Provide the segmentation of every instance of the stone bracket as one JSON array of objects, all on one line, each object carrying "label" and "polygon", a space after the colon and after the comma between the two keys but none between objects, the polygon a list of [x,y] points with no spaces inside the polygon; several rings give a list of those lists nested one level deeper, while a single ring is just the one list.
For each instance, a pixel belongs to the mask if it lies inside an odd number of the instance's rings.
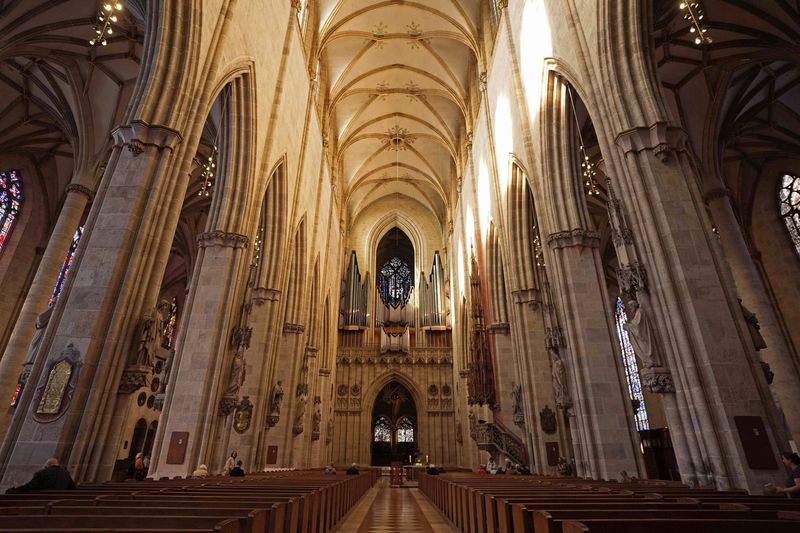
[{"label": "stone bracket", "polygon": [[219,246],[237,248],[243,248],[247,246],[249,239],[247,236],[236,233],[216,230],[217,231],[206,232],[202,233],[197,236],[198,247],[203,248]]},{"label": "stone bracket", "polygon": [[630,153],[638,153],[644,151],[651,151],[662,162],[666,162],[671,154],[686,150],[687,136],[683,129],[668,125],[664,122],[657,122],[651,126],[634,128],[619,134],[615,140],[616,144],[621,148],[626,156]]},{"label": "stone bracket", "polygon": [[574,247],[583,248],[595,248],[599,247],[600,237],[598,233],[577,227],[576,229],[553,233],[547,236],[546,241],[551,249],[557,249]]}]

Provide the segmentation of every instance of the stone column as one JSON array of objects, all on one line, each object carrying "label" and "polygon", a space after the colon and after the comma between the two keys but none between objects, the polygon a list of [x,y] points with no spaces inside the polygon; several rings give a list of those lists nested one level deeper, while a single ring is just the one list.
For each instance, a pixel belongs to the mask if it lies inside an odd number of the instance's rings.
[{"label": "stone column", "polygon": [[[186,333],[175,357],[172,373],[174,377],[167,392],[167,398],[156,438],[158,442],[151,465],[152,476],[187,476],[201,463],[206,464],[212,472],[223,466],[214,462],[223,456],[214,447],[214,436],[218,433],[220,420],[229,420],[219,416],[219,401],[222,397],[230,374],[231,357],[225,357],[229,353],[231,331],[234,325],[232,314],[241,296],[237,297],[237,290],[243,277],[242,263],[249,238],[241,234],[219,231],[213,231],[198,235],[199,254],[197,259],[192,287],[182,328]],[[167,458],[173,434],[188,432],[183,462],[179,464],[167,464]]]},{"label": "stone column", "polygon": [[554,279],[557,308],[563,315],[564,336],[566,340],[566,376],[574,411],[571,425],[579,475],[604,478],[616,478],[619,471],[638,472],[636,444],[629,424],[631,407],[617,364],[616,342],[611,331],[604,272],[599,254],[599,235],[583,228],[549,234],[546,240],[551,253],[549,272]]},{"label": "stone column", "polygon": [[[0,390],[1,398],[10,398],[18,382],[28,348],[35,332],[35,324],[37,316],[46,310],[61,268],[85,209],[94,194],[91,190],[79,184],[74,183],[67,186],[64,202],[33,280],[31,284],[0,363]],[[0,439],[4,437],[14,411],[10,409],[3,409],[0,413]]]},{"label": "stone column", "polygon": [[676,391],[674,405],[665,405],[670,428],[678,426],[682,429],[676,437],[686,440],[675,445],[692,454],[693,472],[680,472],[687,482],[699,481],[724,489],[735,487],[759,491],[765,482],[774,481],[778,466],[776,457],[775,470],[753,469],[749,465],[735,419],[741,423],[760,419],[764,426],[765,445],[773,451],[779,445],[775,438],[777,412],[742,320],[735,293],[726,281],[729,271],[714,247],[694,168],[685,146],[685,133],[680,129],[659,121],[650,126],[630,129],[615,137],[621,156],[609,159],[621,199],[626,205],[635,242],[640,246],[640,260],[646,264],[652,317],[663,343],[665,365],[672,374]]},{"label": "stone column", "polygon": [[[68,464],[77,480],[106,479],[113,468],[118,442],[108,436],[121,421],[113,416],[117,405],[117,386],[128,355],[135,324],[142,309],[155,304],[155,293],[150,301],[149,289],[154,283],[153,262],[166,259],[169,249],[165,233],[171,238],[179,213],[172,211],[168,199],[184,193],[185,182],[174,178],[181,162],[174,154],[182,139],[180,134],[170,128],[134,121],[115,129],[114,136],[116,143],[86,226],[86,234],[73,263],[74,274],[69,276],[42,341],[40,351],[0,452],[0,469],[4,469],[2,486],[28,477],[49,458],[55,456]],[[50,402],[41,402],[53,365],[65,359],[72,365],[67,394]],[[75,227],[71,224],[63,235],[64,242],[73,235]],[[65,247],[56,254],[63,261]]]},{"label": "stone column", "polygon": [[725,256],[729,263],[737,290],[744,306],[756,314],[767,347],[758,352],[774,373],[774,380],[771,387],[776,393],[781,406],[787,406],[788,410],[782,410],[792,438],[795,442],[800,442],[800,413],[793,407],[800,396],[800,380],[791,349],[782,331],[762,278],[753,260],[731,205],[731,192],[726,189],[715,189],[706,194],[706,200],[719,231],[719,236]]}]

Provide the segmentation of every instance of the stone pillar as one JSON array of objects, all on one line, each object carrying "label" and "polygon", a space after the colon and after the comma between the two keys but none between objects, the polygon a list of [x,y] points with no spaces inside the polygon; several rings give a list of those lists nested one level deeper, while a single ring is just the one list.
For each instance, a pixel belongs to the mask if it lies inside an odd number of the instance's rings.
[{"label": "stone pillar", "polygon": [[[31,284],[0,363],[0,399],[10,398],[18,382],[29,346],[35,332],[35,324],[37,316],[46,310],[61,268],[87,204],[93,195],[92,191],[81,185],[74,183],[67,186],[64,202],[33,280]],[[2,409],[0,413],[0,439],[4,437],[14,412],[10,409]]]},{"label": "stone pillar", "polygon": [[743,304],[757,316],[766,345],[759,353],[774,373],[774,380],[771,387],[777,395],[780,405],[788,407],[783,413],[793,441],[800,442],[800,413],[793,407],[800,396],[800,377],[793,359],[791,348],[782,332],[775,309],[770,300],[762,278],[753,260],[732,208],[730,192],[726,189],[715,189],[706,194],[706,200],[719,231],[719,236],[725,256],[729,263],[737,290]]},{"label": "stone pillar", "polygon": [[[234,324],[232,315],[241,296],[236,297],[241,280],[246,278],[242,266],[245,259],[248,238],[244,235],[220,231],[213,231],[198,235],[199,251],[191,290],[182,327],[186,333],[173,362],[172,378],[156,438],[158,444],[154,449],[151,466],[152,476],[187,476],[200,464],[206,464],[212,473],[222,467],[214,461],[223,457],[222,451],[214,449],[215,437],[220,430],[218,425],[229,418],[220,416],[220,403],[230,374],[231,357],[226,357],[229,353],[231,334]],[[180,464],[167,464],[167,458],[173,434],[188,433],[183,460]]]},{"label": "stone pillar", "polygon": [[640,247],[640,260],[646,265],[652,318],[663,341],[665,365],[672,375],[675,388],[675,404],[665,405],[670,429],[681,427],[675,437],[686,441],[676,444],[676,455],[682,449],[692,454],[693,472],[680,472],[685,481],[710,483],[721,489],[736,487],[757,491],[778,473],[777,457],[775,470],[755,469],[749,466],[735,420],[746,421],[759,419],[764,423],[767,448],[776,450],[778,443],[775,439],[777,413],[747,332],[743,325],[736,295],[726,280],[729,273],[714,247],[694,168],[685,146],[685,135],[681,129],[659,122],[647,127],[634,128],[617,135],[616,142],[622,157],[609,159],[621,201],[626,205],[634,240]]},{"label": "stone pillar", "polygon": [[[134,121],[115,129],[114,136],[116,143],[86,226],[86,233],[73,263],[74,274],[68,278],[41,344],[40,351],[0,452],[0,467],[4,472],[2,486],[28,478],[50,457],[57,457],[72,470],[77,480],[108,479],[116,456],[118,442],[111,436],[122,422],[113,416],[118,404],[117,387],[130,350],[133,333],[141,310],[154,305],[156,296],[149,289],[164,272],[153,273],[152,264],[166,259],[179,214],[166,199],[183,196],[186,182],[175,178],[181,162],[174,154],[183,137],[176,131],[165,127]],[[72,365],[67,394],[50,402],[41,402],[50,374],[57,362],[66,360]],[[75,228],[72,224],[63,235],[64,242],[71,237]],[[62,261],[66,246],[56,254]]]},{"label": "stone pillar", "polygon": [[600,236],[583,228],[549,234],[546,240],[550,250],[549,271],[554,280],[556,305],[563,316],[564,336],[566,340],[566,376],[575,414],[570,422],[575,447],[578,475],[600,478],[616,478],[619,471],[638,472],[636,443],[629,423],[631,408],[617,364],[616,342],[611,331],[605,279],[598,248]]}]

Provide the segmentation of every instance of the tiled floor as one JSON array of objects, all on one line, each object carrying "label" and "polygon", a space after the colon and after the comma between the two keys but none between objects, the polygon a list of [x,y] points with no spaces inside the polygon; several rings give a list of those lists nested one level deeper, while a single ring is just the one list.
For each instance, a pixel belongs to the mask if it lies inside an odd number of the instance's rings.
[{"label": "tiled floor", "polygon": [[456,531],[442,515],[417,488],[389,488],[388,478],[384,477],[370,490],[336,530],[340,533],[397,532],[426,532],[447,533]]}]

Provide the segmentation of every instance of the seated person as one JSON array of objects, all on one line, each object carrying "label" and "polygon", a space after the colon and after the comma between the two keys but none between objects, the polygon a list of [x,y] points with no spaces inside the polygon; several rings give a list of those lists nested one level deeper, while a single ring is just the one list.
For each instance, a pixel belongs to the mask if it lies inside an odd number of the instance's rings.
[{"label": "seated person", "polygon": [[325,469],[324,472],[325,475],[334,475],[336,474],[336,470],[335,468],[332,464],[328,464]]},{"label": "seated person", "polygon": [[518,469],[518,465],[511,465],[507,470],[507,474],[510,475],[518,475],[519,473],[517,467]]},{"label": "seated person", "polygon": [[208,477],[209,474],[207,466],[204,464],[200,464],[198,468],[193,471],[192,476],[193,477]]},{"label": "seated person", "polygon": [[356,463],[352,463],[350,467],[346,470],[346,475],[359,475],[359,471],[357,468]]},{"label": "seated person", "polygon": [[230,471],[229,475],[232,477],[244,477],[245,473],[242,467],[243,463],[240,459],[236,464]]},{"label": "seated person", "polygon": [[23,493],[32,491],[47,490],[74,490],[76,486],[68,471],[64,467],[60,466],[58,459],[54,458],[48,459],[44,468],[36,472],[31,480],[27,483],[19,487],[13,487],[8,489],[7,493]]},{"label": "seated person", "polygon": [[518,474],[523,475],[531,475],[531,472],[529,468],[525,465],[519,465],[517,469]]}]

